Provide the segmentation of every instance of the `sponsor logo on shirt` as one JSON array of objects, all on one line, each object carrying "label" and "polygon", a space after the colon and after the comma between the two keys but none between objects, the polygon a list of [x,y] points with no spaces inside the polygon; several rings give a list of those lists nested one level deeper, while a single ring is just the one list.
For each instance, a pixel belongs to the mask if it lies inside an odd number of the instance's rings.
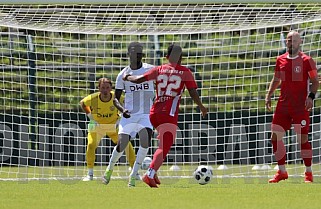
[{"label": "sponsor logo on shirt", "polygon": [[97,117],[101,117],[105,118],[113,116],[113,113],[107,114],[103,114],[97,113]]},{"label": "sponsor logo on shirt", "polygon": [[149,88],[149,84],[147,83],[141,83],[143,84],[138,84],[129,86],[130,89],[133,93],[133,91],[148,90]]}]

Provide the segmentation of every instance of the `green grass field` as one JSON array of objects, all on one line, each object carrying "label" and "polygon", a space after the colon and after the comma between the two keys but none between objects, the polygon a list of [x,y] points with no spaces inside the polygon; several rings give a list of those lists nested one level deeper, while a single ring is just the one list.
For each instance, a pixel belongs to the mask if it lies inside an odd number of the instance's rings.
[{"label": "green grass field", "polygon": [[155,208],[164,209],[209,209],[218,208],[222,209],[241,208],[261,209],[282,208],[300,209],[305,208],[320,208],[321,202],[319,198],[320,190],[320,180],[316,178],[316,182],[312,184],[307,184],[303,183],[303,178],[294,178],[275,184],[267,184],[267,178],[243,179],[245,178],[227,179],[214,178],[209,184],[204,186],[196,184],[192,179],[161,179],[162,183],[158,189],[154,189],[147,187],[143,182],[138,182],[135,188],[127,188],[127,180],[112,180],[109,185],[102,185],[99,179],[91,182],[83,182],[79,180],[70,180],[60,181],[56,180],[46,181],[4,181],[0,182],[1,186],[0,193],[0,208],[5,209],[45,209],[49,208],[86,209],[101,208],[124,209],[140,209],[145,208],[151,209]]}]

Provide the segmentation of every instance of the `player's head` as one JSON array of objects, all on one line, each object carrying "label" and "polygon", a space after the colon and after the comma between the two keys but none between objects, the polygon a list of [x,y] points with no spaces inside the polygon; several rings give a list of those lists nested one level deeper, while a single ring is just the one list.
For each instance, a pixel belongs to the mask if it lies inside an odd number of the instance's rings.
[{"label": "player's head", "polygon": [[286,41],[287,50],[290,55],[295,56],[297,55],[300,50],[300,46],[302,42],[301,38],[299,33],[295,31],[290,31],[287,36]]},{"label": "player's head", "polygon": [[131,66],[140,66],[142,61],[143,55],[143,45],[138,42],[131,42],[128,46],[128,51],[127,53],[130,59]]},{"label": "player's head", "polygon": [[167,52],[166,58],[169,60],[170,63],[179,64],[181,63],[182,55],[182,48],[178,45],[172,44],[168,47]]},{"label": "player's head", "polygon": [[98,81],[98,87],[99,91],[102,95],[107,96],[110,92],[112,89],[112,83],[110,79],[106,78],[100,78]]}]

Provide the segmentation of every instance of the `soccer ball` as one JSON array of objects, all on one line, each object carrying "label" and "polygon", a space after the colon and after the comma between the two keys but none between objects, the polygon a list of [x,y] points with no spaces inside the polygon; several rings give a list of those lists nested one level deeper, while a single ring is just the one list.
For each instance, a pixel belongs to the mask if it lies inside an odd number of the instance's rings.
[{"label": "soccer ball", "polygon": [[193,175],[195,179],[200,185],[204,185],[210,182],[211,178],[212,180],[213,173],[212,169],[210,167],[202,165],[201,165],[197,167],[193,174]]},{"label": "soccer ball", "polygon": [[149,167],[152,161],[153,160],[149,157],[145,157],[141,165],[141,167],[143,170],[147,170]]}]

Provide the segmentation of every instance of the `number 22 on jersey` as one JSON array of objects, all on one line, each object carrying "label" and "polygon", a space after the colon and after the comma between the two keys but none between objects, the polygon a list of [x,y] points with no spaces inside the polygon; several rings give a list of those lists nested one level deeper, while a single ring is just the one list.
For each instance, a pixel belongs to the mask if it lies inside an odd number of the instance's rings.
[{"label": "number 22 on jersey", "polygon": [[182,78],[179,76],[175,75],[171,75],[169,76],[165,74],[162,74],[157,77],[158,86],[157,84],[158,90],[158,95],[159,97],[164,96],[170,96],[174,97],[177,96],[178,92],[177,89],[179,89],[181,84]]}]

